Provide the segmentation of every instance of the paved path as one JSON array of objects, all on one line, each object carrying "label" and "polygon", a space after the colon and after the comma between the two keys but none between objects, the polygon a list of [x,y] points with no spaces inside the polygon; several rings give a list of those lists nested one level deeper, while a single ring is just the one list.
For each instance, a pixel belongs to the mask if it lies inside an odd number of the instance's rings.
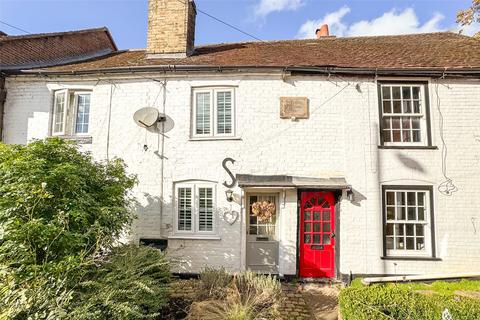
[{"label": "paved path", "polygon": [[339,289],[334,285],[307,283],[309,284],[284,284],[283,289],[285,293],[285,301],[280,309],[280,312],[283,320],[338,320],[338,293]]}]

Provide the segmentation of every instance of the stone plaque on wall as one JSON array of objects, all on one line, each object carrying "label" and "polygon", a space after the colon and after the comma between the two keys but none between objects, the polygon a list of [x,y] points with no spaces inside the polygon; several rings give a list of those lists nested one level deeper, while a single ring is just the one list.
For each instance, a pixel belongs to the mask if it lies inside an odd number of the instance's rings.
[{"label": "stone plaque on wall", "polygon": [[285,119],[289,119],[293,118],[300,119],[308,119],[309,115],[309,111],[308,100],[306,97],[280,97],[280,118]]}]

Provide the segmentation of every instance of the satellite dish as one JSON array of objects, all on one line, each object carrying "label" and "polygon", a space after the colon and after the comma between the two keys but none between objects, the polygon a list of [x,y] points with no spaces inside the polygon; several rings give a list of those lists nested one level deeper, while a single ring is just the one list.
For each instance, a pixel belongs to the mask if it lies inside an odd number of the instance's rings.
[{"label": "satellite dish", "polygon": [[140,109],[134,113],[133,118],[136,124],[141,127],[144,128],[149,128],[155,125],[159,120],[159,112],[156,108],[146,107],[148,108],[144,108]]}]

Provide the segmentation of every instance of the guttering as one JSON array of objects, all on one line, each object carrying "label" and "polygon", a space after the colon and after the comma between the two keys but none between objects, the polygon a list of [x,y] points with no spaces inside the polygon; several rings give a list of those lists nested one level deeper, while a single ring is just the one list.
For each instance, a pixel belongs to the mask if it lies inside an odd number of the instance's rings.
[{"label": "guttering", "polygon": [[270,72],[274,71],[283,72],[291,72],[292,74],[307,75],[332,75],[336,74],[370,76],[429,76],[436,77],[457,76],[480,77],[480,68],[458,68],[454,69],[442,68],[422,68],[400,69],[396,68],[390,69],[368,68],[350,68],[330,66],[324,67],[281,66],[222,66],[200,65],[154,65],[150,66],[137,66],[123,67],[103,68],[87,70],[58,71],[52,70],[23,70],[16,72],[16,74],[45,75],[85,75],[102,73],[107,74],[145,72],[213,72],[218,73],[235,71],[236,72],[246,72],[250,71],[261,72]]}]

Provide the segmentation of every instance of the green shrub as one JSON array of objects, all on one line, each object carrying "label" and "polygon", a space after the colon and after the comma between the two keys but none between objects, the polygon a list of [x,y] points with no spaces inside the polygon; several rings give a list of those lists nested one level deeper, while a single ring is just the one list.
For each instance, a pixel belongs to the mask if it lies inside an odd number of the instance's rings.
[{"label": "green shrub", "polygon": [[134,245],[126,245],[113,250],[100,267],[93,268],[87,275],[85,280],[80,283],[73,298],[74,304],[68,315],[68,319],[76,320],[127,319],[141,319],[145,318],[152,319],[158,317],[168,302],[170,275],[169,265],[164,254],[157,250],[149,247],[138,247]]},{"label": "green shrub", "polygon": [[105,163],[95,162],[89,154],[80,152],[75,144],[59,139],[48,139],[43,141],[35,141],[25,146],[0,144],[0,316],[9,319],[34,319],[57,318],[64,313],[72,296],[72,288],[84,273],[86,268],[94,262],[94,256],[100,252],[111,247],[132,221],[133,217],[130,208],[133,200],[127,195],[137,179],[126,174],[124,163],[118,159]]},{"label": "green shrub", "polygon": [[260,275],[250,271],[247,271],[234,276],[234,286],[238,292],[241,298],[245,303],[249,300],[254,299],[258,308],[267,308],[271,306],[280,299],[282,293],[281,284],[275,277]]},{"label": "green shrub", "polygon": [[422,320],[436,320],[441,319],[443,310],[448,309],[453,319],[472,320],[480,319],[480,304],[478,300],[462,297],[457,297],[453,295],[446,295],[437,293],[427,294],[417,293],[411,285],[401,285],[389,284],[383,285],[379,284],[366,287],[350,287],[341,291],[339,300],[341,312],[345,320],[389,319]]}]

